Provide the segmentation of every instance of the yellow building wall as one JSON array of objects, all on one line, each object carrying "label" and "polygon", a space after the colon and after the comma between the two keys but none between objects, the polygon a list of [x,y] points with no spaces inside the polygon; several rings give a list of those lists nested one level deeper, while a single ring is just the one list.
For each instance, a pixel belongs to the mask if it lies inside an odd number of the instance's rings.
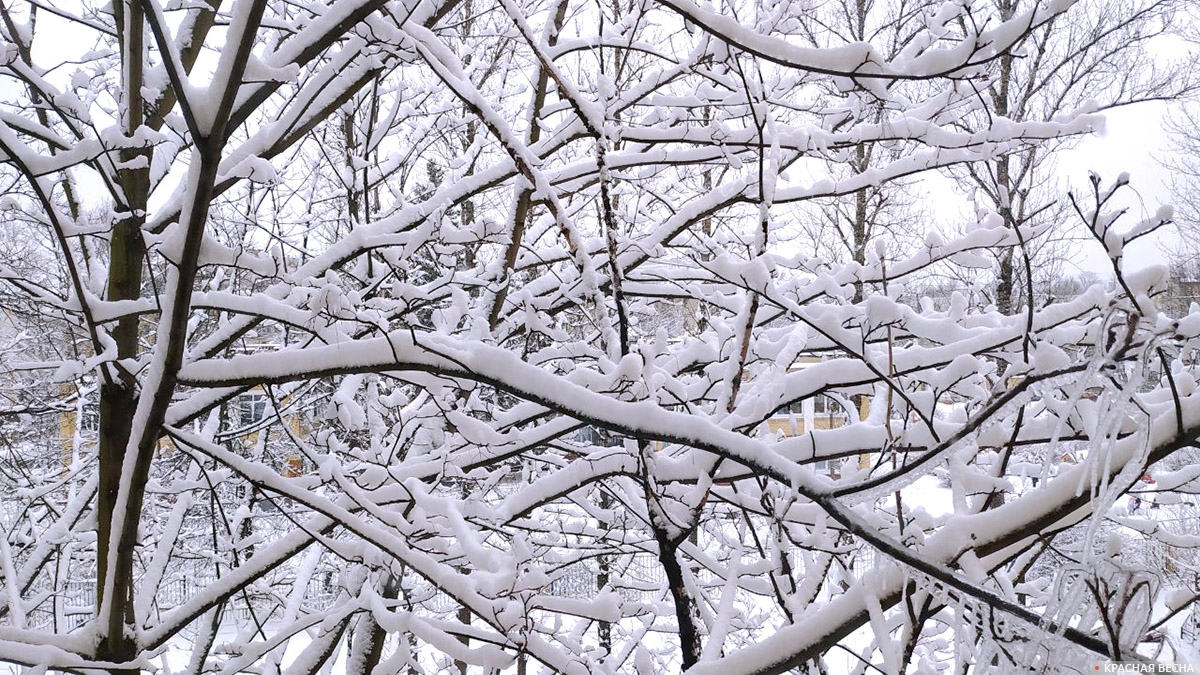
[{"label": "yellow building wall", "polygon": [[[772,434],[780,433],[786,436],[800,435],[807,432],[803,415],[796,414],[794,422],[789,416],[781,416],[773,417],[767,420],[768,429]],[[814,415],[814,430],[827,430],[842,426],[840,418],[832,415]]]}]

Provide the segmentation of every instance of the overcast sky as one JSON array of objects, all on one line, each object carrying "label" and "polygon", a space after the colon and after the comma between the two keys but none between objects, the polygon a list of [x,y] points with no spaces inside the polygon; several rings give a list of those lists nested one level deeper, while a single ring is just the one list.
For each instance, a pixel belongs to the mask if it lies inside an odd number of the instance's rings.
[{"label": "overcast sky", "polygon": [[[1155,102],[1135,105],[1107,112],[1107,129],[1103,134],[1087,137],[1075,148],[1067,152],[1060,161],[1059,174],[1066,187],[1081,191],[1090,189],[1087,184],[1089,170],[1097,172],[1107,185],[1123,172],[1129,172],[1131,190],[1127,190],[1122,205],[1131,209],[1121,222],[1127,227],[1153,215],[1159,207],[1171,201],[1164,170],[1156,159],[1169,151],[1168,140],[1162,128],[1168,105]],[[1162,247],[1169,244],[1175,234],[1173,228],[1136,242],[1126,250],[1127,264],[1133,268],[1162,263]],[[1098,245],[1088,247],[1088,254],[1080,263],[1082,267],[1101,273],[1107,272],[1107,262]]]}]

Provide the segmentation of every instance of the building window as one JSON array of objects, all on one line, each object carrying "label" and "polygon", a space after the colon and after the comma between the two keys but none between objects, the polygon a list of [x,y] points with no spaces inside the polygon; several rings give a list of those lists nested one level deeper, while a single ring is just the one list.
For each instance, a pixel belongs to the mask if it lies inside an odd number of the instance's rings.
[{"label": "building window", "polygon": [[[845,407],[835,399],[823,394],[818,394],[809,398],[794,402],[777,410],[775,415],[795,415],[802,416],[806,414],[805,408],[806,404],[811,402],[813,415],[843,418],[847,416]],[[842,423],[849,421],[839,419]]]},{"label": "building window", "polygon": [[267,395],[260,393],[245,393],[238,396],[238,418],[240,426],[244,427],[252,425],[261,421],[266,415],[268,400]]},{"label": "building window", "polygon": [[98,433],[100,425],[100,417],[98,404],[93,402],[85,402],[82,406],[79,426],[79,430],[84,433]]},{"label": "building window", "polygon": [[593,426],[587,426],[582,428],[577,432],[576,437],[579,442],[585,445],[604,447],[614,447],[622,445],[621,438],[609,432]]},{"label": "building window", "polygon": [[824,395],[818,395],[814,397],[814,413],[820,415],[826,415],[841,411],[841,406],[835,401],[829,397]]}]

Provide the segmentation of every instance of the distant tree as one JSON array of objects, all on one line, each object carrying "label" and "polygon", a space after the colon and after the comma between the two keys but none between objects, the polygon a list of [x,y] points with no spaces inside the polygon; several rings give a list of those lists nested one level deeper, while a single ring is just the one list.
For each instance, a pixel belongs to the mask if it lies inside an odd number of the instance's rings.
[{"label": "distant tree", "polygon": [[[1195,90],[1198,81],[1189,65],[1157,61],[1149,41],[1187,26],[1180,16],[1188,4],[1172,0],[1117,1],[1107,0],[1083,0],[1078,13],[1046,24],[1026,35],[1017,48],[999,57],[994,79],[978,91],[978,109],[962,119],[993,126],[997,119],[1030,122],[1053,120],[1064,112],[1082,109],[1103,110],[1139,102],[1172,100]],[[1008,228],[1066,220],[1059,194],[1063,188],[1055,183],[1057,151],[1069,146],[1074,138],[1069,136],[1051,142],[1013,143],[988,161],[959,165],[950,171],[981,208],[998,213]],[[997,250],[996,282],[992,300],[1003,313],[1016,313],[1028,299],[1031,280],[1027,269],[1053,263],[1049,259],[1063,254],[1058,243],[1066,234],[1057,227],[1053,236]],[[992,0],[974,11],[989,11],[1002,21],[1028,9],[1027,0]],[[1084,232],[1070,238],[1088,237]],[[1036,260],[1028,266],[1023,260]]]},{"label": "distant tree", "polygon": [[1170,145],[1159,161],[1167,172],[1167,182],[1175,212],[1175,217],[1177,237],[1168,238],[1163,248],[1175,267],[1176,277],[1196,279],[1197,263],[1200,259],[1200,249],[1197,245],[1195,235],[1200,229],[1200,199],[1195,192],[1200,182],[1200,161],[1197,154],[1200,150],[1200,134],[1195,127],[1200,121],[1200,111],[1193,100],[1185,105],[1177,105],[1166,118],[1167,134]]},{"label": "distant tree", "polygon": [[[890,180],[866,181],[864,186],[850,194],[815,200],[811,212],[799,217],[804,238],[813,240],[820,254],[841,261],[853,261],[864,265],[882,251],[885,257],[906,257],[924,236],[927,216],[919,205],[911,183],[901,177]],[[793,30],[814,47],[833,47],[866,42],[878,45],[887,58],[894,58],[906,46],[913,17],[933,11],[931,2],[845,0],[821,5],[804,14]],[[825,84],[827,98],[818,99],[820,107],[850,115],[833,123],[838,127],[855,123],[880,124],[890,119],[888,98],[880,98],[873,90],[844,86],[833,79]],[[827,156],[830,175],[839,178],[868,176],[872,170],[889,165],[920,144],[898,140],[891,143],[862,143]],[[893,80],[885,85],[892,97],[903,96],[921,89],[920,85]],[[860,296],[866,291],[859,284],[855,292]]]}]

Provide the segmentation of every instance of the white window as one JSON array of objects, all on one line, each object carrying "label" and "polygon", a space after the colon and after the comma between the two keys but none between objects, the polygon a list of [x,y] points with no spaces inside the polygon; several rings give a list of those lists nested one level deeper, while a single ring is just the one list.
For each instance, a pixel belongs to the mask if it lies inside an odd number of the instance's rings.
[{"label": "white window", "polygon": [[268,399],[266,395],[261,393],[243,393],[238,398],[238,409],[237,413],[240,426],[250,426],[260,421],[265,417],[267,409]]}]

